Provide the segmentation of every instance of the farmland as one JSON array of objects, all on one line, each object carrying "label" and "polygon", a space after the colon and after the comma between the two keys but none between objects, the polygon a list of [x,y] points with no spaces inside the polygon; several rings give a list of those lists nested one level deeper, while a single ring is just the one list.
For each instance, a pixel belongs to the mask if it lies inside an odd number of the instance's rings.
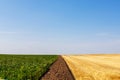
[{"label": "farmland", "polygon": [[37,80],[47,71],[50,66],[57,58],[58,57],[54,55],[48,56],[50,55],[0,55],[0,80],[2,79],[11,80]]},{"label": "farmland", "polygon": [[62,56],[68,65],[76,80],[120,80],[120,54],[94,54],[92,55],[69,55],[65,56],[67,55]]}]

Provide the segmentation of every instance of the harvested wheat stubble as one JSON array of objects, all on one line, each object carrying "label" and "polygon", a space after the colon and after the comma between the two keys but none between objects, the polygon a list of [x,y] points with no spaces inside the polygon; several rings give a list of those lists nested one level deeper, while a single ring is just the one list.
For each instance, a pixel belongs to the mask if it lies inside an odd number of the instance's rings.
[{"label": "harvested wheat stubble", "polygon": [[79,56],[81,55],[77,56],[72,55],[66,56],[62,56],[67,63],[69,67],[71,70],[71,71],[75,77],[76,80],[120,80],[120,53],[119,55],[113,54],[102,55],[101,53],[100,55],[98,54],[94,55],[83,55]]},{"label": "harvested wheat stubble", "polygon": [[49,71],[39,80],[75,80],[73,76],[68,68],[66,63],[62,57],[60,55],[55,63],[52,63],[54,64],[50,67]]}]

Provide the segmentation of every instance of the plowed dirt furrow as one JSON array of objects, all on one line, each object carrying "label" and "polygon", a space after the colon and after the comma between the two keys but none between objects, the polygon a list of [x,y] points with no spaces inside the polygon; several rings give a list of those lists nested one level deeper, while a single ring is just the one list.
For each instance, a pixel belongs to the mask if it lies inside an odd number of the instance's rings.
[{"label": "plowed dirt furrow", "polygon": [[53,66],[52,64],[48,72],[45,74],[44,75],[40,80],[75,80],[73,76],[68,68],[66,63],[62,57],[60,55],[54,64],[53,62]]}]

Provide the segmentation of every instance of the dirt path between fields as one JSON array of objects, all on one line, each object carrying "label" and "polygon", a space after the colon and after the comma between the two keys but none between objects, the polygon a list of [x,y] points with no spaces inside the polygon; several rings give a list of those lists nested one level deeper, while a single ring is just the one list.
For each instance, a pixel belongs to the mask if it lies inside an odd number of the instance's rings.
[{"label": "dirt path between fields", "polygon": [[75,80],[68,67],[66,63],[62,57],[60,56],[59,56],[56,62],[52,64],[52,65],[49,70],[40,80]]}]

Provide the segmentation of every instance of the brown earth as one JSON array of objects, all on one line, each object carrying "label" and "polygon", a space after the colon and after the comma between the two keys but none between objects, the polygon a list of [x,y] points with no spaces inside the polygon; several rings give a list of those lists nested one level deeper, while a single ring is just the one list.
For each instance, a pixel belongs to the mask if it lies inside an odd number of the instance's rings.
[{"label": "brown earth", "polygon": [[49,70],[40,80],[75,80],[68,67],[66,63],[62,57],[60,56],[59,56],[55,63],[53,63]]}]

